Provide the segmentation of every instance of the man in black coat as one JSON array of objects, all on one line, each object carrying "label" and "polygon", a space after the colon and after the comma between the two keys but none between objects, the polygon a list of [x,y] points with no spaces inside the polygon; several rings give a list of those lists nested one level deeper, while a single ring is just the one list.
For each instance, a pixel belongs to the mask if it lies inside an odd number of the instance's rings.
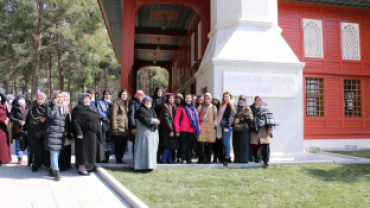
[{"label": "man in black coat", "polygon": [[[130,101],[129,103],[128,118],[128,127],[130,134],[130,139],[132,142],[134,147],[135,141],[136,127],[135,118],[135,114],[136,112],[139,108],[141,104],[141,102],[144,97],[145,96],[143,91],[142,90],[138,90],[135,95]],[[133,157],[134,155],[134,148],[133,149]]]}]

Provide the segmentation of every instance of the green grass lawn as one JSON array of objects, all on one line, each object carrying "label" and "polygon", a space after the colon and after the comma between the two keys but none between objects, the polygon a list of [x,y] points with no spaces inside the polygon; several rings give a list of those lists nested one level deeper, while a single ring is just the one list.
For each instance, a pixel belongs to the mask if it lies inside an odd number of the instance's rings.
[{"label": "green grass lawn", "polygon": [[114,177],[150,207],[242,207],[370,207],[370,165],[366,164],[344,165],[324,165],[310,164],[308,165],[293,165],[271,166],[267,168],[227,169],[157,169],[148,173],[136,172],[130,169],[116,168],[106,168]]},{"label": "green grass lawn", "polygon": [[340,154],[352,156],[366,158],[370,158],[370,150],[361,150],[359,151],[328,151],[330,152],[338,154]]}]

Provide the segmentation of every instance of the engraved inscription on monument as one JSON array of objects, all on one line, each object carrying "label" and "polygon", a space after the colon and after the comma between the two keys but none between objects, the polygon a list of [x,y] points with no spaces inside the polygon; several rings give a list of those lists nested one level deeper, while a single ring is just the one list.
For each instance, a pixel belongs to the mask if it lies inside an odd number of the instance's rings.
[{"label": "engraved inscription on monument", "polygon": [[293,75],[269,74],[238,73],[230,72],[223,72],[223,85],[224,91],[230,91],[232,94],[237,96],[241,94],[244,94],[248,96],[254,96],[259,95],[265,97],[272,97],[291,98],[295,97],[296,83],[296,77]]}]

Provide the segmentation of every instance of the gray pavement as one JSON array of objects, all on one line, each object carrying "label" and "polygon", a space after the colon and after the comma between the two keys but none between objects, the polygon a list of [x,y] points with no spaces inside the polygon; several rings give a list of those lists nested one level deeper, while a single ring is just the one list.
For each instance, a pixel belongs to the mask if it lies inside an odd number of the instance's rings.
[{"label": "gray pavement", "polygon": [[[17,159],[13,153],[13,162],[9,164],[4,164],[0,166],[0,208],[37,208],[41,207],[50,208],[56,207],[61,208],[98,207],[131,207],[104,181],[103,181],[97,173],[93,173],[89,176],[80,176],[74,168],[60,172],[63,177],[59,182],[48,176],[48,168],[41,168],[35,173],[31,172],[31,168],[27,166],[27,157],[25,152],[22,165],[16,164]],[[15,150],[12,144],[12,152]],[[74,156],[71,161],[74,162]]]}]

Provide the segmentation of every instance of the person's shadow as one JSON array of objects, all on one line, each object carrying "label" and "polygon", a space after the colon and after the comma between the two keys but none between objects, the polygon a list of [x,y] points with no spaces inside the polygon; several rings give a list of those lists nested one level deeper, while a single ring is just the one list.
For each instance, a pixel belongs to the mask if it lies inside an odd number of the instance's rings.
[{"label": "person's shadow", "polygon": [[370,180],[370,164],[355,164],[337,165],[335,164],[331,166],[323,165],[314,166],[318,168],[314,168],[308,167],[303,170],[309,175],[317,179],[327,182],[331,182],[335,181],[349,183],[353,183],[363,179]]}]

